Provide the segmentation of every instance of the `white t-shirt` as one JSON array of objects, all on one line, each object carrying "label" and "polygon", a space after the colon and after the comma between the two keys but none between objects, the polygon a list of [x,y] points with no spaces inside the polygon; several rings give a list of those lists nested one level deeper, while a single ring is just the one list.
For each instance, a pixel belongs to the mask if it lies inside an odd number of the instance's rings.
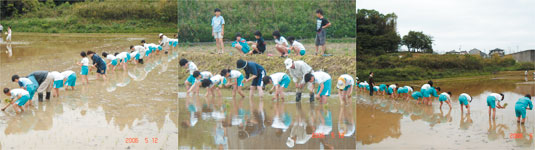
[{"label": "white t-shirt", "polygon": [[134,52],[130,53],[130,57],[133,58],[139,53],[136,51],[132,51]]},{"label": "white t-shirt", "polygon": [[169,39],[169,42],[178,42],[178,39]]},{"label": "white t-shirt", "polygon": [[466,93],[462,93],[462,95],[461,93],[459,97],[465,96],[467,99],[469,103],[471,101],[471,97],[467,94]]},{"label": "white t-shirt", "polygon": [[26,78],[19,78],[19,81],[22,82],[23,86],[30,85],[28,84],[33,84],[33,83],[30,79]]},{"label": "white t-shirt", "polygon": [[106,59],[112,60],[116,60],[116,57],[114,55],[110,54],[109,53],[106,57]]},{"label": "white t-shirt", "polygon": [[49,76],[50,74],[54,79],[54,81],[63,80],[64,78],[64,76],[60,73],[56,71],[52,71],[54,72],[50,72]]},{"label": "white t-shirt", "polygon": [[279,41],[279,39],[275,39],[275,43],[278,44],[283,45],[285,42],[288,48],[289,46],[289,45],[286,39],[282,36],[281,36]]},{"label": "white t-shirt", "polygon": [[352,77],[351,76],[347,74],[344,74],[340,76],[340,77],[345,79],[346,85],[346,86],[349,85],[354,85],[354,81]]},{"label": "white t-shirt", "polygon": [[312,75],[314,76],[315,80],[316,83],[321,84],[326,81],[332,78],[331,77],[329,74],[328,74],[324,72],[320,71],[316,72],[313,72]]},{"label": "white t-shirt", "polygon": [[75,74],[75,72],[70,70],[66,70],[68,71],[65,71],[61,73],[64,77],[64,78],[68,78],[70,75]]},{"label": "white t-shirt", "polygon": [[12,100],[13,99],[14,99],[19,96],[28,95],[29,93],[29,92],[23,89],[18,88],[10,90]]},{"label": "white t-shirt", "polygon": [[204,79],[210,79],[212,77],[212,73],[211,73],[207,71],[202,71],[201,73],[200,71],[201,78]]},{"label": "white t-shirt", "polygon": [[493,96],[497,99],[495,100],[502,101],[502,96],[500,94],[496,93],[492,93],[488,96]]},{"label": "white t-shirt", "polygon": [[242,75],[243,74],[239,71],[235,70],[231,70],[230,72],[230,76],[229,77],[233,79],[236,79]]},{"label": "white t-shirt", "polygon": [[120,53],[115,57],[120,60],[122,59],[125,59],[127,56],[128,52],[122,52]]},{"label": "white t-shirt", "polygon": [[194,72],[198,70],[197,66],[192,62],[190,62],[192,61],[188,62],[188,70],[189,70],[191,75],[193,75]]},{"label": "white t-shirt", "polygon": [[413,92],[413,89],[409,86],[404,86],[404,88],[408,89],[408,92]]},{"label": "white t-shirt", "polygon": [[449,101],[450,99],[451,101],[450,95],[448,93],[444,92],[439,95],[445,95]]},{"label": "white t-shirt", "polygon": [[89,59],[87,57],[83,57],[85,58],[82,58],[81,62],[83,66],[89,66]]},{"label": "white t-shirt", "polygon": [[279,72],[275,73],[271,75],[270,76],[272,80],[273,84],[274,86],[275,84],[275,86],[279,84],[279,83],[282,79],[285,74],[286,76],[286,74],[282,72]]},{"label": "white t-shirt", "polygon": [[396,90],[397,86],[394,84],[390,85],[389,84],[389,88],[391,88],[395,90]]},{"label": "white t-shirt", "polygon": [[425,84],[420,88],[422,89],[426,89],[426,90],[430,88],[431,86],[429,84]]},{"label": "white t-shirt", "polygon": [[212,87],[217,84],[219,84],[219,83],[224,81],[225,79],[225,78],[218,74],[214,76],[210,78],[210,79],[212,83],[211,82],[210,87]]},{"label": "white t-shirt", "polygon": [[294,41],[292,45],[293,47],[297,47],[298,50],[305,50],[305,48],[300,42],[296,41]]},{"label": "white t-shirt", "polygon": [[163,35],[162,36],[162,41],[161,41],[165,47],[166,44],[167,46],[169,42],[169,38],[167,36]]}]

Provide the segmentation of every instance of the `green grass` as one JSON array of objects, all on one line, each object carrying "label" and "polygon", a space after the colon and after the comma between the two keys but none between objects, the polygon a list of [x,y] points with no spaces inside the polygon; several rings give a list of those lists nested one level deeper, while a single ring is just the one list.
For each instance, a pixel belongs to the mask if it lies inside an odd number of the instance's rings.
[{"label": "green grass", "polygon": [[425,54],[411,54],[391,53],[391,54],[376,56],[363,56],[358,59],[357,68],[358,77],[362,80],[367,80],[368,78],[369,72],[374,72],[375,81],[379,82],[392,81],[405,81],[422,80],[455,77],[459,77],[483,75],[487,75],[501,71],[535,70],[534,63],[518,63],[510,56],[506,56],[502,58],[498,57],[494,57],[485,59],[477,56],[467,55],[447,55]]},{"label": "green grass", "polygon": [[[66,3],[62,3],[57,6],[48,3],[29,1],[23,1],[22,4],[27,4],[33,6],[18,12],[15,8],[11,16],[2,18],[1,23],[4,27],[11,26],[14,32],[30,32],[53,33],[156,33],[161,32],[176,33],[177,29],[177,1],[163,1],[115,1],[93,2],[81,2],[72,4]],[[128,2],[128,6],[124,5]]]}]

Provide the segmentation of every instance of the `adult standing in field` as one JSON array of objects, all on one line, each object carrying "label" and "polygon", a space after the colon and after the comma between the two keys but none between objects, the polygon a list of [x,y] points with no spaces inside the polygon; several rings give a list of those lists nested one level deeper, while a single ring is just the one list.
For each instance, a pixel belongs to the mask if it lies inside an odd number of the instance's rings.
[{"label": "adult standing in field", "polygon": [[311,88],[312,84],[305,81],[304,78],[305,74],[311,73],[313,72],[312,68],[308,64],[301,60],[295,61],[289,58],[287,58],[284,62],[286,69],[288,70],[293,82],[294,82],[296,90],[296,101],[300,103],[303,88],[305,87],[305,82],[308,85],[310,93],[310,102],[314,102],[314,94]]},{"label": "adult standing in field", "polygon": [[169,45],[169,38],[166,36],[162,34],[164,33],[160,33],[159,35],[160,41],[160,46],[162,46],[165,52],[165,54],[167,54],[170,46]]},{"label": "adult standing in field", "polygon": [[38,99],[40,102],[43,101],[43,92],[47,91],[46,92],[46,99],[49,100],[50,98],[54,77],[47,71],[34,71],[27,76],[27,78],[32,79],[32,75],[34,77],[38,84],[37,92],[38,94]]},{"label": "adult standing in field", "polygon": [[[374,85],[373,72],[370,72],[369,74],[369,78],[368,83],[370,88],[374,87]],[[373,95],[374,90],[372,89],[370,89],[370,96],[374,96]]]},{"label": "adult standing in field", "polygon": [[331,24],[323,15],[323,11],[320,9],[319,8],[316,12],[316,18],[317,16],[316,23],[316,36],[315,40],[316,50],[316,55],[318,54],[319,46],[323,47],[322,48],[320,55],[324,55],[324,54],[326,50],[325,42],[326,38],[326,28],[330,26]]},{"label": "adult standing in field", "polygon": [[224,53],[223,37],[224,33],[224,27],[225,21],[223,17],[221,15],[221,10],[218,8],[217,7],[214,11],[215,16],[213,17],[211,21],[212,31],[212,37],[213,35],[216,41],[217,51],[220,54]]},{"label": "adult standing in field", "polygon": [[11,36],[12,32],[11,27],[10,25],[7,30],[7,31],[6,35],[7,33],[6,41],[9,42],[11,41]]}]

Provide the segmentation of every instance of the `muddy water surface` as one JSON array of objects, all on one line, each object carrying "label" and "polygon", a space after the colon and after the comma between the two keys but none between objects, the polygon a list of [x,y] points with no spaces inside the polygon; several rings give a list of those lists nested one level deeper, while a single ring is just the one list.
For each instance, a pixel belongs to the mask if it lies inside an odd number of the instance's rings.
[{"label": "muddy water surface", "polygon": [[340,104],[337,96],[333,95],[329,98],[327,104],[309,103],[308,96],[304,98],[301,103],[296,103],[294,93],[290,93],[290,96],[286,96],[287,101],[271,101],[271,96],[266,96],[261,101],[257,96],[253,99],[247,98],[249,97],[232,99],[230,90],[222,90],[223,96],[219,98],[208,98],[202,97],[205,91],[201,91],[201,97],[186,97],[185,93],[179,92],[179,119],[180,123],[179,134],[179,145],[181,149],[200,149],[213,148],[236,149],[255,149],[259,148],[270,149],[289,149],[287,143],[289,137],[295,137],[297,142],[292,149],[318,149],[322,148],[345,149],[355,149],[356,144],[355,141],[355,96],[351,103],[346,105]]},{"label": "muddy water surface", "polygon": [[[357,99],[357,148],[368,149],[443,149],[447,148],[454,149],[534,149],[534,137],[535,111],[528,109],[526,124],[521,126],[516,121],[514,106],[517,100],[527,94],[535,95],[535,82],[533,76],[525,77],[523,72],[503,72],[495,75],[460,78],[453,78],[434,80],[434,85],[442,88],[442,92],[449,91],[453,92],[452,103],[453,109],[450,110],[445,103],[440,110],[438,100],[434,101],[432,106],[417,105],[412,98],[408,102],[400,99],[395,100],[382,96],[375,96],[371,97],[365,92],[359,92]],[[505,103],[510,104],[504,109],[496,109],[496,120],[489,119],[486,97],[493,92],[505,94]],[[459,93],[468,93],[474,98],[470,104],[471,108],[471,114],[461,114],[458,98]],[[418,88],[428,81],[413,81],[409,82],[396,82],[401,85],[411,85]]]},{"label": "muddy water surface", "polygon": [[[114,72],[108,71],[109,81],[96,80],[95,70],[89,74],[90,85],[82,85],[79,68],[75,63],[81,60],[80,51],[94,50],[99,54],[103,51],[114,52],[127,51],[130,45],[139,44],[140,40],[145,39],[150,43],[158,43],[157,33],[151,34],[56,34],[18,33],[13,38],[13,43],[0,43],[0,87],[16,88],[18,85],[10,80],[12,74],[26,75],[37,70],[57,71],[72,70],[76,72],[78,77],[74,91],[60,89],[60,98],[53,98],[49,101],[41,102],[21,114],[14,113],[13,109],[9,108],[4,112],[0,112],[0,149],[60,149],[64,148],[77,149],[177,149],[178,136],[177,85],[177,52],[172,52],[168,55],[161,54],[146,61],[144,65],[128,64],[128,72],[118,69]],[[138,138],[137,143],[127,143],[127,138]],[[2,94],[0,98],[8,98]],[[34,102],[38,101],[35,95]]]}]

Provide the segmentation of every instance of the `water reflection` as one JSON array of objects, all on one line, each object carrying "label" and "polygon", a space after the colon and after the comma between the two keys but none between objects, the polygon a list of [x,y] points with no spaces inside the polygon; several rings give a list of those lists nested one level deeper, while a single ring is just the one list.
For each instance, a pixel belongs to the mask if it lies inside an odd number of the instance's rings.
[{"label": "water reflection", "polygon": [[[432,106],[419,105],[412,99],[408,101],[381,96],[369,97],[366,91],[359,91],[357,102],[357,148],[370,149],[414,148],[418,149],[427,148],[433,148],[437,149],[450,148],[466,149],[475,148],[509,149],[513,147],[534,148],[533,138],[528,135],[534,133],[534,111],[528,111],[526,125],[518,125],[513,107],[517,100],[527,94],[535,94],[535,87],[532,81],[525,82],[525,77],[517,72],[504,72],[496,75],[464,78],[457,78],[434,80],[436,86],[440,87],[445,91],[453,91],[451,111],[446,107],[440,110],[438,101],[434,102]],[[485,98],[492,92],[502,92],[505,96],[505,102],[511,105],[504,109],[498,109],[496,113],[497,119],[493,120],[489,119]],[[461,113],[458,97],[459,93],[468,93],[474,97],[470,105],[471,114]],[[411,82],[397,82],[401,85],[411,85],[415,86],[422,83],[422,81],[413,81]],[[512,138],[518,134],[525,136],[520,138]]]},{"label": "water reflection", "polygon": [[[287,149],[291,148],[302,149],[316,149],[320,148],[331,149],[355,149],[355,131],[356,123],[354,119],[355,113],[355,104],[342,105],[338,104],[337,98],[332,98],[328,105],[309,103],[302,103],[274,101],[246,98],[216,97],[217,98],[206,97],[188,96],[180,100],[179,111],[180,109],[179,119],[181,123],[179,138],[179,147],[187,149],[211,148],[226,149],[254,149],[258,148],[273,149]],[[222,88],[223,95],[230,95],[231,91]]]},{"label": "water reflection", "polygon": [[[162,53],[147,61],[147,65],[137,64],[129,64],[127,71],[118,70],[109,74],[109,81],[96,80],[94,72],[89,74],[89,84],[83,86],[79,79],[74,91],[60,89],[60,98],[53,98],[49,101],[38,103],[27,111],[19,115],[10,111],[0,112],[0,138],[1,148],[37,149],[45,145],[51,149],[58,149],[69,147],[76,149],[116,149],[120,148],[149,149],[177,149],[178,134],[177,81],[177,75],[172,72],[178,71],[178,66],[168,64],[177,64],[177,52],[172,51],[167,55]],[[79,52],[83,50],[94,49],[101,51],[116,51],[124,47],[125,51],[131,43],[125,40],[126,37],[141,37],[145,39],[150,39],[154,36],[127,34],[58,34],[63,36],[51,35],[55,38],[50,38],[48,34],[21,35],[22,39],[30,41],[31,45],[14,45],[14,60],[4,53],[0,54],[0,61],[2,65],[0,69],[0,87],[6,87],[13,88],[18,86],[7,79],[13,74],[27,74],[34,70],[72,70],[79,73],[79,68],[74,64],[80,60]],[[126,138],[138,138],[140,143],[136,144],[124,142]],[[157,138],[159,143],[144,143],[145,138]]]}]

